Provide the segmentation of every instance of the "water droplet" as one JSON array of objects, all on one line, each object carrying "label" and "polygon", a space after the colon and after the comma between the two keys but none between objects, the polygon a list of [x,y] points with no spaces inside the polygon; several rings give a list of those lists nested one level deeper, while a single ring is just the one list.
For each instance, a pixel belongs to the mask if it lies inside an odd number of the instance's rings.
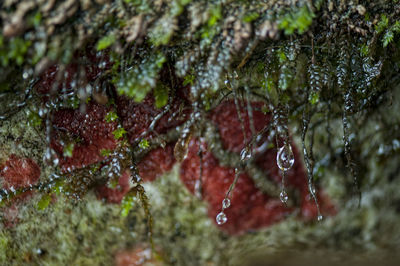
[{"label": "water droplet", "polygon": [[189,143],[191,139],[192,135],[190,132],[184,132],[184,134],[180,137],[175,145],[174,149],[174,153],[175,159],[179,162],[181,162],[187,157],[188,153],[188,149]]},{"label": "water droplet", "polygon": [[295,160],[294,159],[294,155],[291,147],[288,143],[287,145],[282,146],[279,150],[277,154],[277,164],[279,168],[283,171],[288,171],[293,165]]},{"label": "water droplet", "polygon": [[224,209],[229,208],[231,204],[231,202],[229,198],[225,198],[222,202],[222,205]]},{"label": "water droplet", "polygon": [[323,219],[323,217],[320,213],[317,218],[318,221],[322,221]]},{"label": "water droplet", "polygon": [[246,161],[250,159],[251,157],[251,152],[246,148],[244,148],[240,153],[240,157],[242,161]]},{"label": "water droplet", "polygon": [[309,190],[312,195],[315,195],[316,191],[316,190],[313,184],[310,183],[308,186]]},{"label": "water droplet", "polygon": [[216,221],[218,225],[221,225],[227,222],[228,219],[227,218],[225,213],[224,212],[220,212],[216,217]]},{"label": "water droplet", "polygon": [[202,192],[201,188],[201,184],[200,180],[196,180],[194,190],[195,188],[195,196],[200,199],[202,198],[202,193],[200,192]]},{"label": "water droplet", "polygon": [[288,200],[288,195],[286,191],[284,190],[282,190],[280,194],[280,199],[282,203],[286,203]]}]

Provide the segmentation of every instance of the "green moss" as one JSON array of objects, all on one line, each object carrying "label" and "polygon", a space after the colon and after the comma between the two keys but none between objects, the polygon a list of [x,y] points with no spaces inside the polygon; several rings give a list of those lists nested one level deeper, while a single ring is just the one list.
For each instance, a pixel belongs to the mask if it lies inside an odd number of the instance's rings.
[{"label": "green moss", "polygon": [[111,111],[107,113],[105,117],[105,121],[108,122],[113,122],[117,120],[118,119],[118,115],[113,111]]},{"label": "green moss", "polygon": [[129,96],[138,102],[142,101],[146,96],[156,85],[158,73],[166,60],[165,56],[159,52],[150,55],[144,59],[139,65],[135,65],[126,72],[122,73],[113,80],[117,88],[118,93]]},{"label": "green moss", "polygon": [[51,201],[52,197],[51,194],[47,194],[43,195],[39,202],[38,201],[37,208],[38,210],[42,210],[46,209],[49,205]]},{"label": "green moss", "polygon": [[103,50],[108,48],[115,43],[116,39],[115,35],[114,34],[110,34],[110,35],[105,36],[98,41],[97,44],[96,49],[99,51]]},{"label": "green moss", "polygon": [[389,20],[385,14],[382,14],[380,20],[375,27],[375,29],[377,33],[381,33],[388,27],[389,21]]},{"label": "green moss", "polygon": [[9,238],[5,232],[0,232],[0,262],[2,262],[9,263],[8,254],[7,254],[9,243]]},{"label": "green moss", "polygon": [[9,65],[9,64],[16,63],[17,65],[21,65],[23,64],[25,60],[25,56],[28,51],[29,47],[33,44],[30,40],[25,40],[22,38],[16,37],[8,40],[7,44],[2,36],[1,38],[0,36],[0,61],[3,67],[5,67]]},{"label": "green moss", "polygon": [[28,119],[28,123],[30,126],[37,127],[41,125],[42,124],[42,120],[38,113],[34,112],[30,110],[27,110]]},{"label": "green moss", "polygon": [[258,17],[259,19],[260,14],[256,12],[251,12],[247,14],[243,17],[243,22],[249,23],[257,19]]},{"label": "green moss", "polygon": [[112,151],[108,149],[101,149],[100,152],[101,155],[106,157],[111,155]]},{"label": "green moss", "polygon": [[119,128],[115,130],[111,133],[113,134],[115,139],[117,140],[120,139],[127,133],[125,129],[123,128]]},{"label": "green moss", "polygon": [[148,148],[149,148],[149,143],[147,139],[143,139],[139,142],[138,146],[140,146],[138,147],[144,150]]},{"label": "green moss", "polygon": [[130,211],[133,207],[136,201],[136,194],[131,192],[131,193],[126,194],[123,199],[121,203],[121,216],[123,217],[127,217]]},{"label": "green moss", "polygon": [[64,144],[63,151],[63,156],[66,157],[71,157],[73,156],[74,144],[75,143],[69,143],[65,145]]},{"label": "green moss", "polygon": [[279,28],[283,30],[286,35],[290,35],[296,32],[294,31],[296,31],[300,34],[302,34],[308,29],[312,22],[315,15],[305,4],[304,6],[293,12],[287,14],[282,17],[279,21]]},{"label": "green moss", "polygon": [[157,108],[161,108],[165,106],[168,102],[169,96],[169,87],[165,85],[161,84],[158,84],[155,88],[153,93],[155,98],[155,105]]}]

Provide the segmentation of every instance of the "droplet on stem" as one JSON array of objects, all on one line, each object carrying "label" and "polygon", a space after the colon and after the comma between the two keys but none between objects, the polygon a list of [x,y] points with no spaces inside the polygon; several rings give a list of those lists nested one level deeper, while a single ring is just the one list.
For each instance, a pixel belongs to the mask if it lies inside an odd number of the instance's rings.
[{"label": "droplet on stem", "polygon": [[286,203],[288,200],[288,195],[286,191],[284,190],[282,190],[280,194],[280,199],[282,203]]},{"label": "droplet on stem", "polygon": [[227,222],[227,220],[228,220],[226,215],[222,210],[216,217],[216,221],[218,225],[221,225]]},{"label": "droplet on stem", "polygon": [[196,180],[194,190],[195,188],[195,196],[200,199],[202,198],[201,180],[200,182],[200,180]]},{"label": "droplet on stem", "polygon": [[318,221],[322,221],[323,219],[323,217],[320,213],[317,218]]},{"label": "droplet on stem", "polygon": [[279,148],[277,155],[277,164],[279,168],[283,171],[287,171],[293,166],[294,162],[294,156],[291,145],[289,144],[287,144]]},{"label": "droplet on stem", "polygon": [[222,205],[223,209],[229,208],[231,204],[231,202],[229,198],[225,198],[222,202]]},{"label": "droplet on stem", "polygon": [[185,135],[178,139],[177,143],[175,145],[174,150],[174,154],[175,158],[178,162],[182,162],[186,157],[188,153],[188,146],[192,135],[189,133],[190,134],[185,134]]},{"label": "droplet on stem", "polygon": [[251,157],[251,153],[249,149],[247,148],[243,148],[240,153],[240,157],[242,161],[246,161],[250,159]]}]

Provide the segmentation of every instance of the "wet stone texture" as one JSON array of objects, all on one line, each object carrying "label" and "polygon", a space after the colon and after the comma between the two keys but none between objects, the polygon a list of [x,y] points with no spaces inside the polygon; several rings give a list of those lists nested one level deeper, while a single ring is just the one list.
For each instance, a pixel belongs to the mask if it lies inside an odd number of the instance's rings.
[{"label": "wet stone texture", "polygon": [[5,163],[0,166],[0,173],[2,188],[10,191],[29,187],[34,185],[38,182],[40,175],[40,169],[36,162],[29,158],[21,158],[12,153]]},{"label": "wet stone texture", "polygon": [[[116,148],[117,142],[112,133],[116,128],[116,122],[105,122],[105,116],[111,109],[95,103],[91,103],[86,106],[86,113],[83,113],[78,110],[69,109],[59,110],[54,113],[53,125],[56,129],[51,146],[57,154],[60,159],[60,167],[63,172],[70,171],[77,168],[82,168],[92,164],[103,160],[105,158],[101,154],[101,150],[112,150]],[[63,156],[64,148],[68,143],[68,139],[73,145],[72,157]],[[64,133],[66,140],[61,141]]]},{"label": "wet stone texture", "polygon": [[14,154],[12,154],[4,164],[0,165],[0,177],[2,188],[6,194],[3,193],[2,197],[9,194],[12,195],[17,193],[17,196],[13,197],[11,203],[1,208],[4,226],[9,228],[14,226],[18,222],[19,208],[23,203],[30,199],[32,195],[32,191],[24,191],[24,189],[28,189],[28,190],[38,182],[40,175],[40,168],[32,159],[19,157]]}]

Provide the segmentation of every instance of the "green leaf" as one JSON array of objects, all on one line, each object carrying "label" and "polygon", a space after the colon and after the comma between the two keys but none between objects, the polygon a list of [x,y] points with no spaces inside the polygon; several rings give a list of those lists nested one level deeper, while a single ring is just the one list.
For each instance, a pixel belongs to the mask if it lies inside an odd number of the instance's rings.
[{"label": "green leaf", "polygon": [[30,16],[29,18],[28,16],[28,24],[31,26],[37,27],[40,26],[40,23],[42,19],[42,16],[40,12],[36,12],[35,14]]},{"label": "green leaf", "polygon": [[208,20],[208,26],[214,26],[221,18],[222,17],[221,10],[220,6],[212,6],[210,10],[210,18]]},{"label": "green leaf", "polygon": [[118,73],[119,76],[113,80],[113,81],[117,88],[117,92],[121,95],[123,94],[134,99],[137,102],[141,102],[146,96],[157,84],[157,78],[158,74],[166,59],[164,55],[160,52],[148,56],[139,63],[134,67],[129,70],[122,73]]},{"label": "green leaf", "polygon": [[37,127],[41,125],[42,124],[42,120],[38,113],[29,110],[27,111],[28,119],[28,125],[35,127]]},{"label": "green leaf", "polygon": [[123,217],[127,217],[129,213],[129,211],[133,208],[134,204],[134,200],[135,196],[133,193],[127,193],[122,200],[121,205],[121,216]]},{"label": "green leaf", "polygon": [[157,108],[160,108],[164,106],[168,103],[169,89],[168,87],[162,84],[159,84],[159,85],[155,87],[154,92],[155,100],[155,104]]},{"label": "green leaf", "polygon": [[369,55],[369,47],[365,44],[363,44],[360,48],[360,54],[365,57]]},{"label": "green leaf", "polygon": [[123,137],[125,133],[126,134],[127,133],[125,129],[121,127],[122,128],[119,128],[113,131],[112,133],[114,136],[114,138],[118,140],[119,139]]},{"label": "green leaf", "polygon": [[[157,21],[151,31],[149,32],[150,42],[156,46],[165,45],[167,45],[172,37],[176,29],[174,25],[176,22],[173,16],[169,15],[166,15]],[[168,25],[170,26],[165,26]]]},{"label": "green leaf", "polygon": [[394,25],[392,27],[392,31],[398,33],[400,33],[400,21],[396,21]]},{"label": "green leaf", "polygon": [[149,146],[149,143],[147,139],[142,139],[139,144],[139,147],[144,150],[145,148],[146,150]]},{"label": "green leaf", "polygon": [[116,37],[112,34],[109,35],[104,37],[98,41],[97,45],[97,49],[98,51],[103,50],[107,48],[116,42]]},{"label": "green leaf", "polygon": [[249,23],[257,19],[258,18],[260,14],[256,12],[251,12],[247,14],[243,17],[243,22]]},{"label": "green leaf", "polygon": [[277,51],[279,52],[278,53],[279,63],[281,63],[281,64],[287,61],[287,57],[283,50],[281,49]]},{"label": "green leaf", "polygon": [[51,190],[53,190],[51,191],[57,195],[60,195],[63,191],[65,183],[65,180],[64,179],[60,179],[56,181],[53,186]]},{"label": "green leaf", "polygon": [[286,35],[290,35],[292,34],[297,30],[299,34],[303,34],[309,27],[312,23],[312,21],[315,16],[315,14],[306,6],[304,6],[294,12],[288,13],[281,18],[278,23],[278,27],[283,30]]},{"label": "green leaf", "polygon": [[101,149],[100,152],[101,155],[105,157],[110,156],[112,151],[108,149]]},{"label": "green leaf", "polygon": [[383,41],[383,47],[387,47],[388,44],[393,41],[394,35],[392,31],[388,30],[383,37],[382,43]]},{"label": "green leaf", "polygon": [[384,15],[381,15],[381,19],[377,24],[376,26],[375,24],[375,30],[378,32],[376,33],[380,33],[382,32],[388,27],[389,21],[386,15],[382,14]]},{"label": "green leaf", "polygon": [[118,115],[115,112],[111,111],[107,113],[105,117],[106,122],[112,122],[117,120],[118,119]]},{"label": "green leaf", "polygon": [[63,151],[63,156],[66,157],[71,157],[73,156],[74,144],[75,143],[68,143],[68,144],[64,146]]},{"label": "green leaf", "polygon": [[319,101],[319,93],[317,92],[312,92],[309,97],[309,100],[312,105],[314,105],[318,103]]},{"label": "green leaf", "polygon": [[191,74],[189,74],[185,76],[184,79],[183,84],[184,86],[189,85],[193,85],[195,80],[195,76]]},{"label": "green leaf", "polygon": [[50,203],[52,198],[51,195],[52,194],[47,194],[43,195],[39,202],[38,201],[37,208],[39,210],[43,210],[47,208]]}]

